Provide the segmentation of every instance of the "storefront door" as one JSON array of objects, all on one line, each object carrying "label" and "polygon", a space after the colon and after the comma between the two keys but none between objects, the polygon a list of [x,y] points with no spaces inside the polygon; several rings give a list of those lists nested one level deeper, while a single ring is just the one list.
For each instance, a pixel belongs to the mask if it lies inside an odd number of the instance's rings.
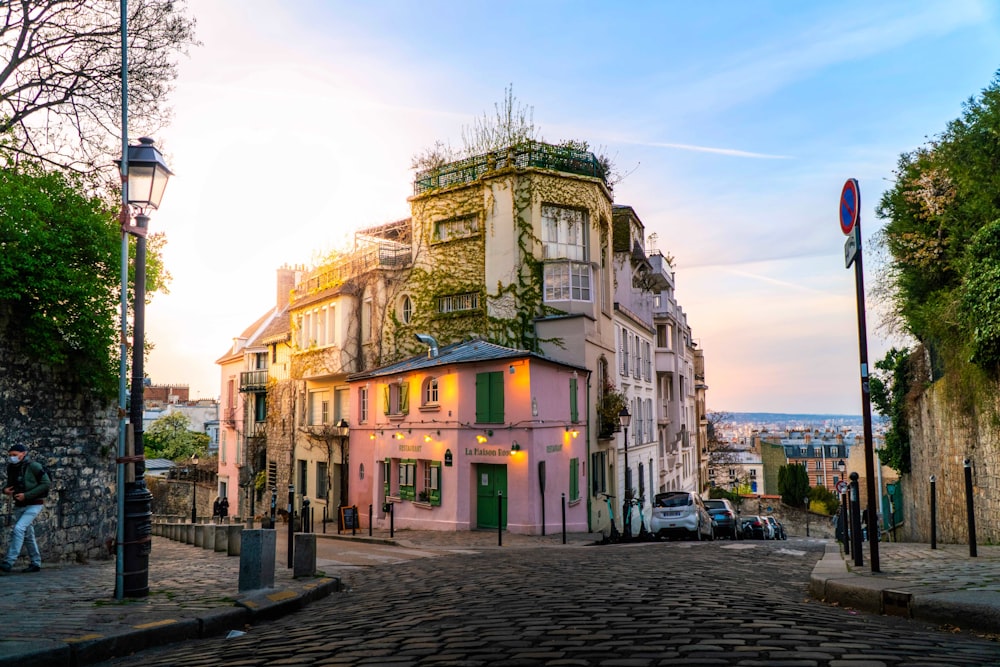
[{"label": "storefront door", "polygon": [[[478,528],[489,529],[506,528],[507,520],[507,465],[481,463],[476,465],[477,489],[477,520],[476,524]],[[498,517],[498,505],[501,492],[503,496],[503,504]]]}]

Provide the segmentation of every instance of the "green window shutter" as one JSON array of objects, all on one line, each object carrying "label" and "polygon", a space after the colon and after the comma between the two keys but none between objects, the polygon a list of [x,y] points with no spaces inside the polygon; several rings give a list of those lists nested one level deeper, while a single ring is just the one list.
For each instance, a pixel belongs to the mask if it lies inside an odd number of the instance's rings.
[{"label": "green window shutter", "polygon": [[383,386],[384,408],[384,414],[389,416],[390,412],[390,386],[387,384]]},{"label": "green window shutter", "polygon": [[484,423],[489,421],[489,410],[490,406],[489,391],[489,373],[477,373],[476,378],[476,422]]},{"label": "green window shutter", "polygon": [[404,459],[400,461],[400,477],[399,498],[407,500],[415,500],[415,475],[416,461],[412,459]]},{"label": "green window shutter", "polygon": [[575,423],[579,421],[578,402],[577,394],[578,390],[578,380],[575,378],[570,378],[570,421]]},{"label": "green window shutter", "polygon": [[388,458],[383,461],[384,473],[384,494],[386,498],[390,496],[391,467],[391,462]]},{"label": "green window shutter", "polygon": [[430,504],[440,506],[441,504],[441,461],[430,461],[428,464],[430,468],[430,477],[431,485],[428,491],[428,496]]},{"label": "green window shutter", "polygon": [[408,414],[409,392],[409,383],[405,382],[400,385],[400,414]]},{"label": "green window shutter", "polygon": [[580,499],[579,490],[579,458],[571,458],[569,472],[570,476],[569,483],[569,492],[570,500],[573,501]]},{"label": "green window shutter", "polygon": [[504,383],[503,372],[492,372],[490,376],[490,422],[497,423],[502,423],[504,420]]}]

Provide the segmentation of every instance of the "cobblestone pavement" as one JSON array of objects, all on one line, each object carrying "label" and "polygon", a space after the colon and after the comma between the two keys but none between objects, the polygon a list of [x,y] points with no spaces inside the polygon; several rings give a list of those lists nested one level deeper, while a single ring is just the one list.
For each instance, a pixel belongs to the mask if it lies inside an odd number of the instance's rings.
[{"label": "cobblestone pavement", "polygon": [[[792,538],[786,542],[664,542],[601,546],[520,543],[515,537],[503,547],[452,541],[460,538],[448,534],[421,545],[441,551],[436,557],[365,567],[349,566],[342,575],[346,590],[314,602],[297,613],[252,628],[242,637],[202,639],[155,649],[103,664],[124,667],[132,665],[322,666],[343,665],[560,665],[640,667],[648,665],[735,665],[741,667],[891,667],[1000,665],[1000,643],[968,633],[947,632],[918,620],[868,614],[810,598],[808,590],[814,566],[830,554],[829,541]],[[886,548],[883,569],[906,569],[906,554]],[[397,534],[411,548],[420,536]],[[862,583],[885,575],[849,575]],[[989,559],[965,567],[993,567]],[[483,533],[473,533],[469,540],[487,540]],[[941,566],[952,566],[943,556]]]}]

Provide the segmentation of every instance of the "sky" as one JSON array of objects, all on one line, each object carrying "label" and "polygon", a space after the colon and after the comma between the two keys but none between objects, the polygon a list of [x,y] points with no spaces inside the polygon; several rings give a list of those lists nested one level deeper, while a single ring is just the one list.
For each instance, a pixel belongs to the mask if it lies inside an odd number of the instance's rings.
[{"label": "sky", "polygon": [[862,414],[856,270],[846,268],[837,204],[846,179],[859,180],[867,346],[871,365],[904,340],[884,330],[879,304],[871,296],[880,263],[871,239],[883,225],[875,210],[901,154],[925,145],[962,113],[962,104],[988,86],[1000,69],[1000,5],[990,0],[815,1],[603,2],[556,0],[477,2],[195,0],[187,4],[202,44],[181,60],[170,104],[174,120],[155,137],[175,174],[149,226],[168,235],[164,258],[174,281],[146,308],[146,337],[154,346],[145,369],[154,384],[187,384],[193,399],[220,397],[219,359],[244,329],[275,305],[277,269],[284,265],[311,265],[330,250],[348,248],[353,230],[408,217],[413,177],[411,158],[439,141],[461,149],[463,132],[502,100],[509,86],[546,141],[583,140],[612,159],[624,178],[614,188],[615,203],[634,206],[657,250],[674,258],[677,298],[706,360],[707,408],[717,412]]}]

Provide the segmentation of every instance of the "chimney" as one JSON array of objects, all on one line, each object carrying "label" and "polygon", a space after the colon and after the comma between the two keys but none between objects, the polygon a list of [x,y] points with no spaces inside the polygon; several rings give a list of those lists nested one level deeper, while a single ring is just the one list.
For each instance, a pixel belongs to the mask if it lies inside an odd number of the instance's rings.
[{"label": "chimney", "polygon": [[281,267],[277,271],[277,287],[276,304],[278,309],[281,310],[287,307],[290,301],[290,295],[295,286],[298,273],[295,268],[286,265]]}]

